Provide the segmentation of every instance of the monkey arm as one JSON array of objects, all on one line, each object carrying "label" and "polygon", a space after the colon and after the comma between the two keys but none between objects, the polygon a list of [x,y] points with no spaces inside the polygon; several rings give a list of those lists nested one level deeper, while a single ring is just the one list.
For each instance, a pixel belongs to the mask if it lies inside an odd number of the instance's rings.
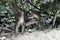
[{"label": "monkey arm", "polygon": [[25,25],[27,26],[40,22],[38,21],[35,21],[31,22],[27,22]]}]

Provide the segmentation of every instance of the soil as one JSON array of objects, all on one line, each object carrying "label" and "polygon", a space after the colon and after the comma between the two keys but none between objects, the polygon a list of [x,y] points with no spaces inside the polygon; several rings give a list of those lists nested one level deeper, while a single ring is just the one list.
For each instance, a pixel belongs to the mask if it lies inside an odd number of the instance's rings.
[{"label": "soil", "polygon": [[53,30],[49,29],[44,30],[46,31],[36,31],[29,33],[30,32],[26,32],[22,35],[23,34],[19,34],[14,37],[14,36],[11,38],[7,38],[4,40],[60,40],[60,30],[58,29],[51,29]]}]

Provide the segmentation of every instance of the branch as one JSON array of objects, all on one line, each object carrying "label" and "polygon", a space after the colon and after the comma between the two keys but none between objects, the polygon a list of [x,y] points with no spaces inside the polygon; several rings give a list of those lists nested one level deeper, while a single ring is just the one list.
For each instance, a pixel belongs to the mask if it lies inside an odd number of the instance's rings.
[{"label": "branch", "polygon": [[54,28],[57,16],[57,13],[56,13],[53,21],[52,28]]},{"label": "branch", "polygon": [[13,31],[7,28],[4,28],[0,27],[0,29],[8,30],[9,31]]},{"label": "branch", "polygon": [[39,10],[40,10],[37,6],[33,5],[30,1],[27,2],[31,4],[29,5],[31,5],[35,8]]},{"label": "branch", "polygon": [[[14,0],[13,3],[13,5],[12,5],[15,11],[19,12],[20,11],[21,12],[22,11],[26,13],[29,13],[29,11],[27,11],[24,9],[18,6],[16,0]],[[40,13],[40,11],[36,11],[31,9],[30,11],[34,12],[36,15],[36,13]],[[37,9],[40,10],[39,8],[38,8],[30,2],[29,3]]]}]

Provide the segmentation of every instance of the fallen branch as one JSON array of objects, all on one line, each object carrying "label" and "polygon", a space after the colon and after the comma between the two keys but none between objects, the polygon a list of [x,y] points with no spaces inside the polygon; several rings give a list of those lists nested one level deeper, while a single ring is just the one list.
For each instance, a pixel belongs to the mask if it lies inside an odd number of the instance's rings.
[{"label": "fallen branch", "polygon": [[4,28],[0,27],[0,29],[11,31],[13,31],[5,27]]}]

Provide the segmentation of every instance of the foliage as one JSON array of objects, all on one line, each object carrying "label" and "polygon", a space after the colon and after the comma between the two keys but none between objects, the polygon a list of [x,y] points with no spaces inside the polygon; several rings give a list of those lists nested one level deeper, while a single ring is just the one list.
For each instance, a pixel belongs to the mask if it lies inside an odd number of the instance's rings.
[{"label": "foliage", "polygon": [[[37,23],[34,23],[34,24],[30,25],[28,27],[25,27],[29,29],[31,28],[32,29],[32,28],[36,28],[36,29],[44,29],[44,28],[49,28],[51,26],[51,24],[53,24],[53,23],[51,23],[53,20],[54,19],[54,15],[57,14],[57,11],[60,10],[59,7],[57,6],[58,5],[58,2],[55,2],[56,0],[30,0],[28,1],[28,0],[27,1],[23,1],[23,0],[17,0],[17,2],[15,3],[15,6],[17,4],[18,7],[20,7],[21,10],[23,10],[25,12],[25,14],[27,14],[27,15],[25,15],[25,21],[27,21],[27,20],[29,21],[32,20],[32,19],[37,20],[38,18],[36,18],[32,16],[33,13],[34,13],[39,16],[39,20],[40,22]],[[19,14],[19,12],[15,11],[18,10],[19,11],[17,8],[16,9],[14,8],[14,3],[13,4],[14,0],[0,0],[0,27],[7,27],[8,29],[10,29],[10,30],[13,29],[13,31],[16,25],[17,25],[16,22],[19,23],[17,22],[18,20],[16,20],[16,17],[18,17],[19,20],[19,17],[17,15],[21,15],[21,14]],[[9,25],[9,27],[7,27]],[[30,12],[31,12],[31,15]],[[32,13],[32,12],[34,12]],[[26,18],[26,17],[28,17]],[[29,18],[31,18],[29,19]],[[12,28],[12,27],[14,27]],[[57,0],[58,1],[58,0]],[[24,10],[23,9],[24,9]],[[58,14],[59,15],[59,14]],[[33,18],[32,18],[33,17]],[[12,25],[12,26],[11,26]]]}]

